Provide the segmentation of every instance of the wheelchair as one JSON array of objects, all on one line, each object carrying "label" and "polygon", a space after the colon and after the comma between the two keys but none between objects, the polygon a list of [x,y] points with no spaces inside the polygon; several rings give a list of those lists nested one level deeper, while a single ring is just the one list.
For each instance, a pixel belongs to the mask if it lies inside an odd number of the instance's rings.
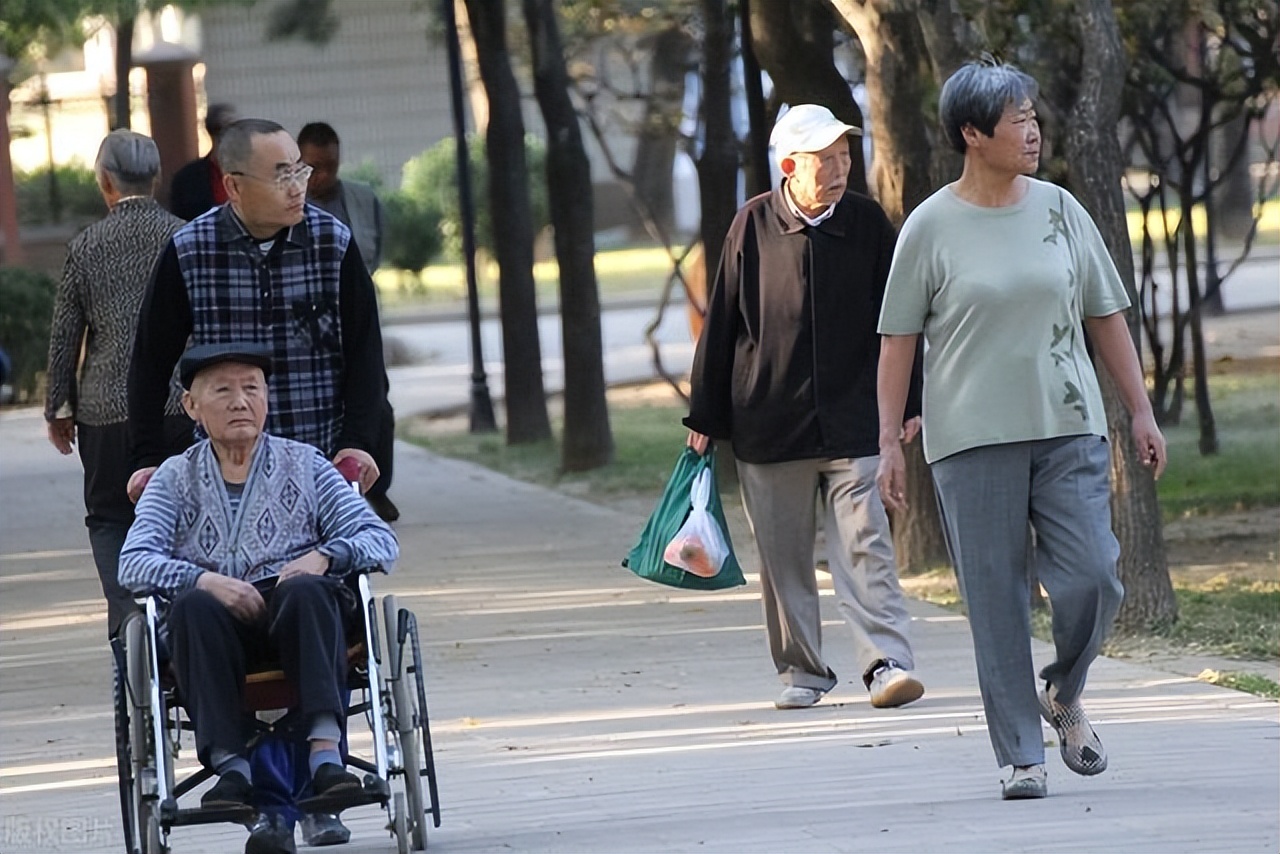
[{"label": "wheelchair", "polygon": [[[348,808],[377,804],[388,814],[387,826],[401,854],[427,849],[427,819],[440,827],[440,808],[426,700],[423,666],[416,615],[399,605],[394,594],[374,598],[366,572],[356,577],[364,637],[348,649],[348,727],[357,717],[365,718],[374,743],[372,759],[348,753],[347,766],[365,773],[361,791],[302,800],[297,806],[308,813],[339,813]],[[175,767],[183,732],[194,732],[167,667],[161,659],[159,600],[148,596],[140,612],[129,617],[121,631],[122,643],[117,644],[114,692],[116,748],[123,833],[127,854],[169,854],[169,833],[176,827],[225,822],[250,825],[259,812],[255,807],[208,809],[180,806],[179,800],[214,775],[203,767],[183,779],[175,779]],[[255,715],[250,750],[268,733],[289,735],[299,724],[289,711],[269,724],[255,713],[287,709],[293,702],[294,690],[281,671],[250,672],[246,677],[244,713]]]}]

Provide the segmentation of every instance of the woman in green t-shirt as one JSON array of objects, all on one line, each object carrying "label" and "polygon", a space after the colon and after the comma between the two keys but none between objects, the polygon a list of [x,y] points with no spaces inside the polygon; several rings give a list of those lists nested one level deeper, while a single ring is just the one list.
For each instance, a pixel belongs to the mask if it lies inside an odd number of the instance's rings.
[{"label": "woman in green t-shirt", "polygon": [[[1094,222],[1069,192],[1031,177],[1038,167],[1041,139],[1033,105],[1036,81],[1012,66],[979,61],[962,67],[945,83],[939,111],[948,142],[965,157],[962,177],[927,199],[908,217],[898,241],[881,314],[882,349],[879,368],[880,462],[877,484],[890,509],[904,508],[905,467],[900,442],[901,420],[917,339],[925,336],[923,435],[950,551],[967,607],[989,733],[999,765],[1014,767],[1001,792],[1004,799],[1043,798],[1047,790],[1040,716],[1058,731],[1064,763],[1087,776],[1105,771],[1107,756],[1079,701],[1086,677],[1123,596],[1115,566],[1120,548],[1110,528],[1107,429],[1097,378],[1085,347],[1085,330],[1132,416],[1134,440],[1145,464],[1158,476],[1165,464],[1165,442],[1154,420],[1136,351],[1123,315],[1130,302]],[[1046,686],[1037,694],[1030,644],[1029,571],[1032,560],[1053,607],[1056,660],[1039,672]]]}]

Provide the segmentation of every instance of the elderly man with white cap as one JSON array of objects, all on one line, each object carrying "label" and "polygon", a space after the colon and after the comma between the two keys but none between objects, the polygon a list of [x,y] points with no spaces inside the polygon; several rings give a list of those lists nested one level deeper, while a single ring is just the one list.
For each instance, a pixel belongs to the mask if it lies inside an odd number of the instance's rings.
[{"label": "elderly man with white cap", "polygon": [[[688,445],[702,454],[713,439],[731,441],[738,463],[744,505],[759,549],[763,606],[771,654],[784,689],[774,705],[783,709],[811,707],[838,682],[822,655],[820,612],[814,558],[817,496],[824,507],[828,562],[841,611],[852,628],[862,680],[875,707],[897,707],[918,699],[925,689],[915,675],[904,598],[898,581],[888,519],[876,486],[879,440],[876,380],[880,344],[876,326],[895,242],[895,231],[876,202],[846,189],[851,162],[848,135],[861,133],[819,105],[795,105],[777,121],[771,136],[772,153],[784,179],[778,188],[749,200],[737,214],[727,234],[692,370]],[[908,442],[919,430],[919,395],[909,400],[902,435]]]}]

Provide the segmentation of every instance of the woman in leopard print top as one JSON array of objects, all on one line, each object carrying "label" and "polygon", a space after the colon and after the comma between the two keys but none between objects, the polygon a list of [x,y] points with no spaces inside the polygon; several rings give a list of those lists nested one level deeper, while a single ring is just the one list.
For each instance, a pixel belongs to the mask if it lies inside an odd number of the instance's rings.
[{"label": "woman in leopard print top", "polygon": [[[116,582],[119,553],[134,513],[126,494],[128,471],[126,382],[140,305],[155,262],[183,221],[163,210],[152,196],[161,166],[155,142],[143,135],[124,130],[112,132],[103,140],[94,166],[98,184],[110,211],[103,219],[84,230],[71,242],[56,300],[50,342],[45,415],[50,442],[63,454],[69,454],[77,443],[85,472],[84,493],[90,542],[108,606],[108,628],[111,638],[134,605],[132,596]],[[165,411],[171,453],[178,453],[191,443],[192,425],[180,406],[180,387],[176,383]]]}]

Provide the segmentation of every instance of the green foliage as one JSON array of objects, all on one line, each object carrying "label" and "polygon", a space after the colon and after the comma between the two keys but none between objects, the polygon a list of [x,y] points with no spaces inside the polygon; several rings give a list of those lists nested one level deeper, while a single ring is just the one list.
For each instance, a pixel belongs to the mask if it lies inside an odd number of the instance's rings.
[{"label": "green foliage", "polygon": [[[91,16],[104,18],[113,23],[126,15],[136,15],[139,9],[158,11],[169,4],[193,11],[220,5],[234,4],[244,6],[252,5],[257,0],[4,0],[0,7],[0,51],[18,63],[9,76],[11,82],[18,83],[36,71],[35,59],[54,55],[64,48],[83,44],[86,34],[85,19]],[[310,5],[316,0],[304,0]],[[325,17],[317,13],[316,19]]]},{"label": "green foliage", "polygon": [[275,41],[295,38],[311,44],[323,45],[328,43],[338,31],[342,21],[332,7],[332,0],[285,0],[270,9],[266,34],[268,40]]},{"label": "green foliage", "polygon": [[[456,149],[453,137],[448,137],[404,165],[401,192],[424,209],[437,212],[445,251],[450,258],[461,257],[461,221],[457,190]],[[468,158],[471,170],[472,192],[476,214],[475,230],[477,246],[492,252],[494,245],[488,199],[488,167],[483,139],[473,136],[468,139]],[[546,152],[544,142],[527,134],[525,142],[534,231],[541,231],[549,222],[549,206],[546,181]]]},{"label": "green foliage", "polygon": [[367,158],[353,166],[343,166],[341,172],[342,179],[364,183],[372,187],[379,196],[383,196],[386,190],[386,184],[381,171],[374,160]]},{"label": "green foliage", "polygon": [[408,271],[419,271],[440,253],[442,246],[439,212],[404,192],[398,191],[383,197],[385,218],[384,227],[384,259],[389,266]]},{"label": "green foliage", "polygon": [[15,176],[15,188],[19,221],[25,225],[51,224],[57,221],[82,221],[99,218],[107,213],[107,209],[92,170],[78,163],[56,166],[54,173],[61,210],[59,216],[55,217],[53,197],[50,185],[48,166],[29,172],[18,172]]},{"label": "green foliage", "polygon": [[89,0],[3,0],[3,12],[0,16],[0,51],[18,64],[9,77],[17,83],[35,71],[31,61],[39,57],[56,53],[65,46],[82,43],[84,35],[78,24],[89,9]]},{"label": "green foliage", "polygon": [[46,365],[56,285],[50,277],[37,271],[18,267],[0,267],[0,346],[6,350],[13,363],[12,385],[19,398],[28,397],[36,391],[38,375]]}]

